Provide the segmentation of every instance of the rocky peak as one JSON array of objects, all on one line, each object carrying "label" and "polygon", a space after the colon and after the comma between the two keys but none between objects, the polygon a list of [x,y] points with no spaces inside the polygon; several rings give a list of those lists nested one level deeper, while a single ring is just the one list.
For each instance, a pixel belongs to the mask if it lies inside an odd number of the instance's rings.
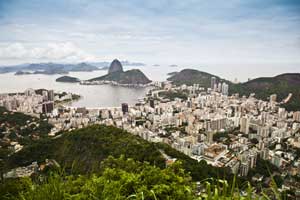
[{"label": "rocky peak", "polygon": [[123,72],[123,68],[121,62],[119,60],[115,59],[115,61],[114,59],[110,65],[108,72],[108,74],[110,74],[116,72]]}]

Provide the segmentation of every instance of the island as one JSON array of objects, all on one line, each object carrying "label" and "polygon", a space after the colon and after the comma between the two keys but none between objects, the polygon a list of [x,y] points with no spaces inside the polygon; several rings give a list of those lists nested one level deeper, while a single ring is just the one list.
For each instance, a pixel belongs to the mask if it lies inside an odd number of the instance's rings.
[{"label": "island", "polygon": [[173,76],[177,74],[179,72],[171,72],[166,75],[170,76]]},{"label": "island", "polygon": [[123,71],[123,67],[120,61],[116,59],[112,61],[108,70],[108,74],[103,76],[94,78],[83,82],[83,84],[103,84],[107,83],[119,85],[124,86],[144,86],[150,83],[152,83],[151,82],[141,70],[137,69],[132,69],[127,71]]},{"label": "island", "polygon": [[78,79],[79,78],[68,76],[64,76],[57,78],[56,81],[57,82],[72,83],[76,83],[81,81]]},{"label": "island", "polygon": [[31,72],[21,71],[22,70],[18,71],[14,74],[17,75],[28,75],[33,74]]}]

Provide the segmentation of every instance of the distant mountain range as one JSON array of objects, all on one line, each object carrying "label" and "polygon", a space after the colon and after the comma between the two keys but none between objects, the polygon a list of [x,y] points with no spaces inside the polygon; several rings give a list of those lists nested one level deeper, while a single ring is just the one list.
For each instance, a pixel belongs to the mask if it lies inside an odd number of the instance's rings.
[{"label": "distant mountain range", "polygon": [[151,81],[147,78],[143,72],[138,69],[134,69],[126,71],[123,71],[123,67],[121,62],[116,59],[110,64],[110,66],[108,70],[108,74],[103,76],[91,79],[88,81],[112,81],[116,82],[120,84],[126,84],[135,85],[140,84],[144,85],[150,83]]},{"label": "distant mountain range", "polygon": [[288,110],[300,110],[300,73],[291,73],[283,74],[273,77],[267,77],[257,78],[247,82],[243,83],[235,84],[225,79],[223,79],[215,75],[200,71],[192,69],[185,69],[177,73],[173,73],[167,80],[172,82],[177,85],[185,84],[189,85],[198,84],[203,87],[210,87],[212,77],[216,77],[217,82],[226,82],[229,86],[229,90],[230,94],[238,93],[241,95],[250,95],[251,93],[255,93],[255,96],[260,99],[267,100],[273,94],[277,94],[277,101],[280,102],[286,98],[291,92],[292,96],[291,99],[286,103],[281,106],[285,107]]},{"label": "distant mountain range", "polygon": [[[0,73],[4,73],[17,72],[16,75],[33,74],[67,74],[68,72],[77,71],[77,72],[82,71],[92,71],[99,70],[99,68],[95,66],[86,63],[70,64],[49,63],[34,63],[30,64],[26,64],[18,65],[14,66],[0,67]],[[30,73],[27,72],[30,71]]]},{"label": "distant mountain range", "polygon": [[[7,73],[16,72],[16,75],[37,74],[67,74],[70,72],[90,71],[101,70],[107,70],[110,63],[108,62],[95,62],[91,63],[85,62],[74,64],[68,64],[54,63],[51,62],[47,63],[29,63],[17,65],[7,66],[0,66],[0,74],[3,73]],[[121,63],[125,66],[143,66],[146,64],[142,63],[125,61],[121,61]]]}]

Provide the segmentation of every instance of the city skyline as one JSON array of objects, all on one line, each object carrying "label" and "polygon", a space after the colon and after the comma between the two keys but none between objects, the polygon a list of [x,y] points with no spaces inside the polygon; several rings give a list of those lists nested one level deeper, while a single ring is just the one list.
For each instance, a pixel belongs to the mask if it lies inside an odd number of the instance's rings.
[{"label": "city skyline", "polygon": [[208,2],[191,0],[187,1],[147,1],[142,3],[138,1],[108,1],[110,2],[77,0],[71,1],[45,1],[41,2],[33,0],[25,1],[0,1],[0,64],[4,65],[28,62],[70,62],[110,60],[117,57],[123,60],[128,60],[144,62],[148,64],[183,64],[190,65],[203,64],[219,64],[221,68],[229,64],[244,65],[282,65],[283,71],[285,66],[298,66],[300,62],[299,56],[300,50],[300,14],[300,3],[292,0],[284,1],[241,1],[237,0],[229,2],[219,1]]}]

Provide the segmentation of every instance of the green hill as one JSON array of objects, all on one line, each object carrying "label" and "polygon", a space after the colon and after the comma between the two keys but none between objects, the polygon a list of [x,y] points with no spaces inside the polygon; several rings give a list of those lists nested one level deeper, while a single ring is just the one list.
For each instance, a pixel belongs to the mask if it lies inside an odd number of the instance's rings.
[{"label": "green hill", "polygon": [[230,93],[238,93],[242,95],[248,95],[255,92],[257,98],[265,100],[268,100],[269,96],[273,94],[277,94],[277,101],[281,101],[287,97],[290,93],[294,94],[288,103],[281,105],[288,110],[294,110],[292,111],[300,110],[300,73],[286,73],[288,74],[283,74],[273,77],[264,77],[251,80],[247,82],[230,86]]},{"label": "green hill", "polygon": [[47,138],[39,140],[25,147],[20,151],[10,156],[5,162],[5,169],[11,169],[16,167],[28,165],[35,161],[41,163],[45,161],[45,159],[54,159],[68,171],[72,170],[73,173],[77,173],[84,174],[97,171],[99,169],[101,162],[109,156],[119,157],[121,155],[142,162],[146,161],[161,168],[165,168],[165,160],[161,153],[161,150],[171,157],[181,160],[185,169],[189,172],[194,180],[201,180],[210,177],[224,177],[224,175],[228,176],[230,174],[226,169],[216,168],[209,165],[205,162],[198,163],[196,160],[192,159],[184,154],[179,152],[167,145],[151,143],[137,136],[135,136],[121,129],[109,126],[98,125],[94,125],[86,128],[80,129],[65,133],[60,137],[53,139]]},{"label": "green hill", "polygon": [[10,157],[7,162],[7,168],[13,168],[19,166],[23,166],[31,164],[34,161],[43,162],[47,159],[55,159],[60,165],[65,167],[67,171],[72,169],[73,172],[79,173],[83,173],[83,174],[95,171],[99,168],[101,161],[111,155],[117,157],[124,155],[129,158],[129,157],[139,161],[147,161],[162,167],[164,164],[164,160],[159,151],[155,148],[154,144],[148,142],[123,130],[112,127],[95,125],[85,128],[76,130],[69,133],[66,133],[62,136],[56,139],[46,139],[40,140],[35,143],[24,148],[19,152]]},{"label": "green hill", "polygon": [[207,88],[211,86],[211,78],[214,77],[215,77],[217,81],[225,82],[227,83],[230,81],[227,81],[217,76],[204,72],[192,69],[186,69],[174,74],[166,80],[171,81],[176,85],[180,85],[184,84],[189,85],[198,84],[202,87],[206,87]]}]

